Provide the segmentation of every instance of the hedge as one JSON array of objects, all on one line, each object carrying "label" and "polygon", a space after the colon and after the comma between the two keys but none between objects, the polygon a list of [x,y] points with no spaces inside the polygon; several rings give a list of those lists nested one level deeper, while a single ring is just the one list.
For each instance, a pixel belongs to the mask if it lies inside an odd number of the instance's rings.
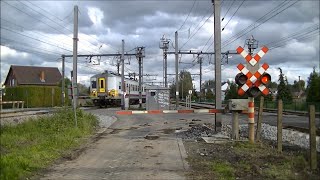
[{"label": "hedge", "polygon": [[[9,87],[5,88],[5,96],[3,96],[3,101],[25,101],[25,107],[46,107],[57,106],[61,106],[61,88],[59,87],[53,86],[55,87],[49,86],[21,86],[17,87]],[[66,92],[65,101],[66,101],[65,105],[69,103],[68,97]],[[53,102],[52,99],[52,95],[53,97]]]}]

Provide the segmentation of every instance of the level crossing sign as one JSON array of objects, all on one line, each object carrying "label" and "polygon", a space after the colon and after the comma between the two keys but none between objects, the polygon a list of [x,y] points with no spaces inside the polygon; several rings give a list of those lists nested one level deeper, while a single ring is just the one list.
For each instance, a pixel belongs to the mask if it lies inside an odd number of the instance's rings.
[{"label": "level crossing sign", "polygon": [[269,90],[266,86],[270,83],[271,79],[271,77],[266,71],[269,67],[268,63],[263,63],[263,65],[259,67],[259,62],[262,57],[267,53],[268,49],[266,46],[263,46],[261,50],[256,54],[253,56],[250,54],[240,46],[237,49],[237,53],[241,55],[246,61],[246,66],[241,63],[236,67],[241,71],[237,75],[235,79],[237,84],[239,85],[238,94],[242,96],[246,93],[248,92],[249,96],[255,97],[259,95],[259,92],[262,92],[263,95],[267,95],[269,94]]}]

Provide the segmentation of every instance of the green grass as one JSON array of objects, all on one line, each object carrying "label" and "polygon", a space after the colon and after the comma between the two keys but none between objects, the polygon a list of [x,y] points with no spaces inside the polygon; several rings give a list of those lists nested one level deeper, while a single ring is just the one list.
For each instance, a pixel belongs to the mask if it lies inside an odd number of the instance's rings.
[{"label": "green grass", "polygon": [[220,179],[231,180],[235,179],[234,173],[234,169],[230,163],[226,162],[224,162],[214,161],[212,167],[212,169],[214,172],[219,178]]},{"label": "green grass", "polygon": [[36,171],[47,167],[55,160],[59,158],[71,150],[79,146],[85,140],[83,139],[93,133],[98,122],[95,116],[91,114],[87,114],[80,110],[77,111],[78,128],[76,128],[74,124],[73,112],[70,110],[62,110],[51,116],[45,116],[35,119],[31,119],[24,123],[13,126],[2,126],[0,134],[0,153],[1,157],[0,168],[0,179],[22,179],[31,176]]}]

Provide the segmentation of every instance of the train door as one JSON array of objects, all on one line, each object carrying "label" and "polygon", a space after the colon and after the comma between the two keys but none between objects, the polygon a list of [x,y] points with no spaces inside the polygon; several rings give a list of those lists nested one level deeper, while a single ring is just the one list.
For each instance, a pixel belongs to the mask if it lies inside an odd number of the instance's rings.
[{"label": "train door", "polygon": [[105,88],[106,83],[105,82],[105,78],[99,78],[99,82],[98,80],[99,84],[99,92],[104,93],[102,92],[106,92],[106,86]]}]

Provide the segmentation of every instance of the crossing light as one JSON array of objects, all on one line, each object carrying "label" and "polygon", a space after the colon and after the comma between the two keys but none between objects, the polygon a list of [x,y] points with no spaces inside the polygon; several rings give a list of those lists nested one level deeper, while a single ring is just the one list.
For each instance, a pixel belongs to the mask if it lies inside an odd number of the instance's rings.
[{"label": "crossing light", "polygon": [[266,73],[264,73],[261,77],[261,83],[267,86],[269,85],[271,81],[271,77],[270,74]]},{"label": "crossing light", "polygon": [[239,85],[237,86],[241,86],[244,85],[247,81],[248,77],[242,73],[238,73],[235,78],[236,85],[237,84]]}]

